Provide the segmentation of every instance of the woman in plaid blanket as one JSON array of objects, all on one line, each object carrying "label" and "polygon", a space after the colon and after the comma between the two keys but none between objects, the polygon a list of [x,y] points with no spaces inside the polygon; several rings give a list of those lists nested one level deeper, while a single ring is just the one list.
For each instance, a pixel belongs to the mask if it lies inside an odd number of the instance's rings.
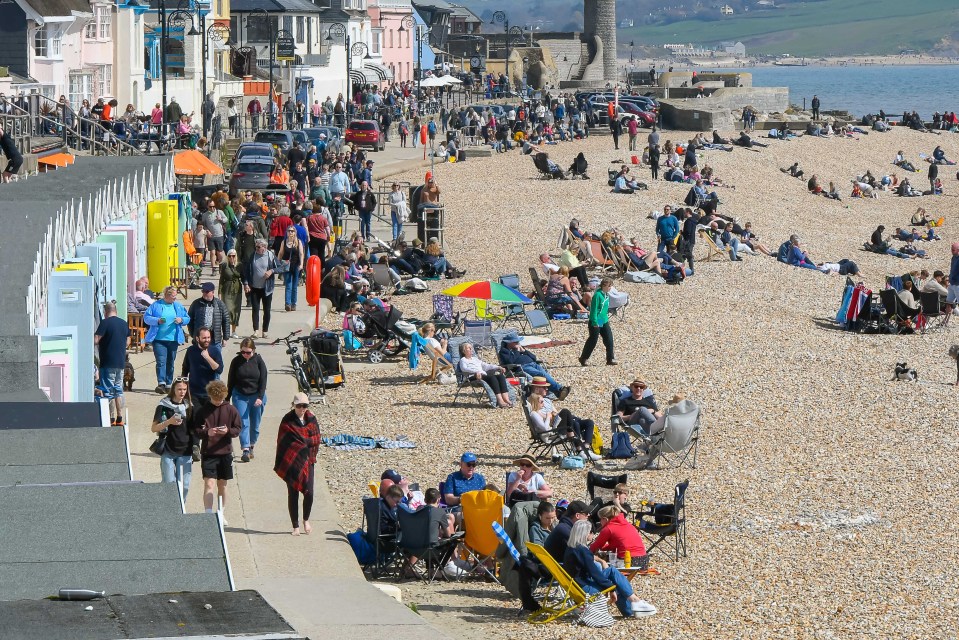
[{"label": "woman in plaid blanket", "polygon": [[293,529],[291,535],[300,536],[299,513],[299,494],[303,493],[303,529],[305,534],[309,534],[312,529],[309,521],[314,495],[314,470],[318,449],[321,442],[321,435],[316,418],[309,409],[309,400],[305,393],[296,393],[293,398],[293,408],[283,418],[278,430],[276,459],[274,469],[278,476],[286,482],[288,493],[288,507]]}]

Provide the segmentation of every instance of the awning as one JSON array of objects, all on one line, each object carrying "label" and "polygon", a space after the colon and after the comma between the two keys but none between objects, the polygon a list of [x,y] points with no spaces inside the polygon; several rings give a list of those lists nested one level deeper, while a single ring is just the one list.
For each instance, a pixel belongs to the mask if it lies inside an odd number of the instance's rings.
[{"label": "awning", "polygon": [[379,84],[380,80],[379,76],[372,70],[365,68],[359,69],[350,69],[350,80],[355,84],[359,84],[363,85],[370,84],[375,85]]},{"label": "awning", "polygon": [[188,150],[174,155],[174,166],[176,175],[196,176],[213,175],[221,175],[225,173],[221,168],[201,153],[195,150]]},{"label": "awning", "polygon": [[394,75],[391,69],[381,64],[374,62],[365,62],[365,68],[374,72],[378,77],[379,81],[388,81],[393,79]]},{"label": "awning", "polygon": [[68,153],[56,153],[38,158],[38,163],[57,167],[65,167],[74,163],[75,157]]}]

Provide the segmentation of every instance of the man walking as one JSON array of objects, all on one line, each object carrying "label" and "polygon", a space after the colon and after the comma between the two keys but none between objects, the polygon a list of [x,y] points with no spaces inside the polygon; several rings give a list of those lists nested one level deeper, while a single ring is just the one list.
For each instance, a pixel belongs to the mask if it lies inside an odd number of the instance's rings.
[{"label": "man walking", "polygon": [[226,344],[230,336],[230,317],[225,303],[215,295],[215,285],[211,282],[204,282],[201,287],[201,297],[193,301],[188,311],[190,318],[190,326],[196,328],[201,327],[210,329],[212,336],[212,343],[222,349]]},{"label": "man walking", "polygon": [[195,406],[199,406],[207,400],[206,386],[214,380],[218,380],[223,369],[223,362],[221,349],[212,343],[212,333],[209,327],[202,327],[196,330],[194,343],[186,350],[182,366],[181,375],[189,378],[189,385],[191,400]]},{"label": "man walking", "polygon": [[100,384],[105,396],[110,403],[111,425],[120,426],[124,424],[123,412],[124,408],[123,372],[126,360],[126,351],[129,334],[128,323],[117,316],[116,304],[111,302],[104,305],[104,318],[100,323],[95,333],[94,341],[98,348]]}]

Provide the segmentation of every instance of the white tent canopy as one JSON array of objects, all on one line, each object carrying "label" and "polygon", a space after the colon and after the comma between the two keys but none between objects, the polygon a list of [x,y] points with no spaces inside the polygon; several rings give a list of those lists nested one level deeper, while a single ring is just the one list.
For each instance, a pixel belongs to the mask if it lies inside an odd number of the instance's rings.
[{"label": "white tent canopy", "polygon": [[422,80],[420,84],[421,87],[437,87],[446,86],[446,82],[445,82],[440,78],[435,76],[431,76]]}]

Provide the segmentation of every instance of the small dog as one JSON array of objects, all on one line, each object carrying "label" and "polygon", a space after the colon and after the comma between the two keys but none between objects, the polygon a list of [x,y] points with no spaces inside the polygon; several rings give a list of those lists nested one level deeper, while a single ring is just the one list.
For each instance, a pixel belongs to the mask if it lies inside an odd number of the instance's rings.
[{"label": "small dog", "polygon": [[123,378],[123,387],[125,391],[132,391],[133,382],[135,381],[135,370],[127,355],[124,367]]},{"label": "small dog", "polygon": [[918,381],[918,374],[915,369],[909,368],[906,362],[902,363],[897,363],[895,368],[893,380],[904,381]]}]

